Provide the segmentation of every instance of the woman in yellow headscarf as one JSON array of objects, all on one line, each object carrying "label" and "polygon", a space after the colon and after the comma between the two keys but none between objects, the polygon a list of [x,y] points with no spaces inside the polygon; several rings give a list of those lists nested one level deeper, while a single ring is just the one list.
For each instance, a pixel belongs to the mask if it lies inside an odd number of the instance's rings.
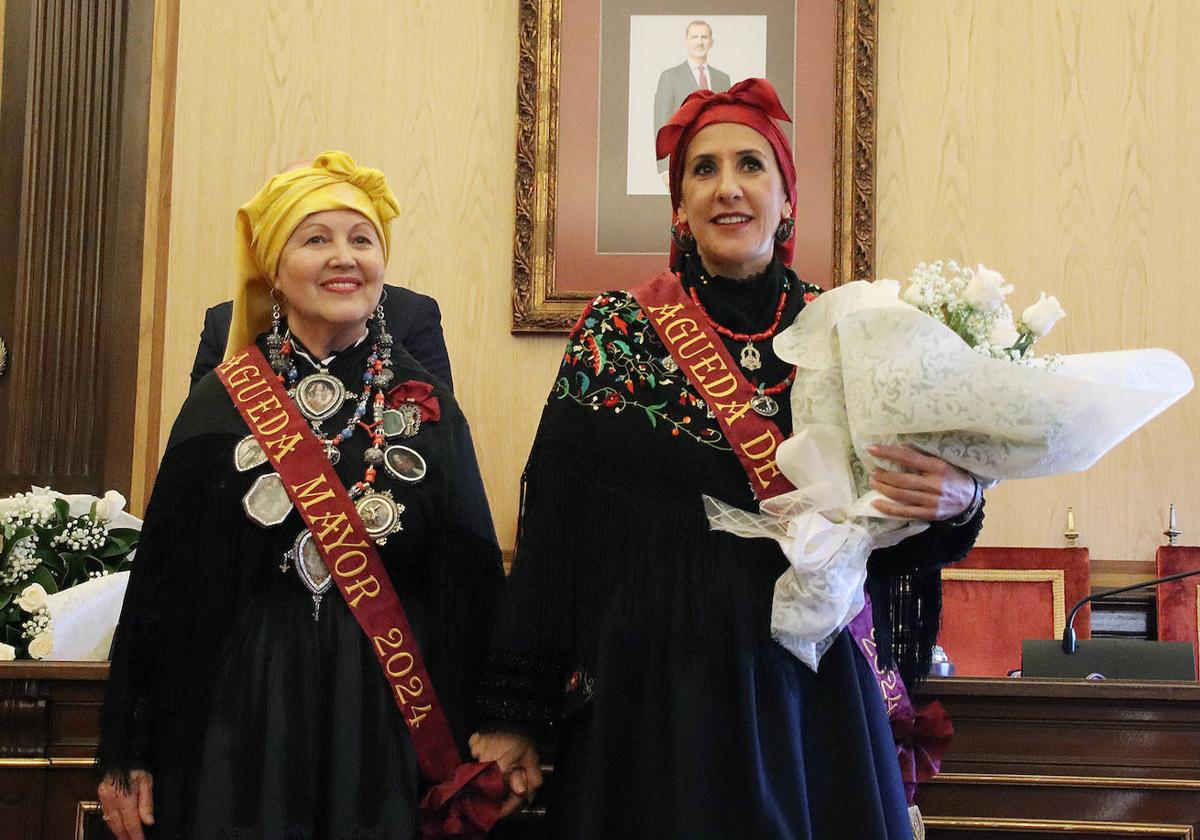
[{"label": "woman in yellow headscarf", "polygon": [[[467,715],[502,573],[495,538],[465,420],[455,401],[388,333],[380,300],[397,203],[382,174],[338,151],[273,177],[237,214],[237,285],[226,362],[194,387],[177,420],[157,477],[115,641],[99,758],[104,816],[117,837],[414,837],[418,830],[420,789],[442,779],[470,729]],[[421,741],[437,714],[448,722],[434,762]],[[396,618],[379,606],[397,591]],[[294,480],[295,469],[310,469],[311,482]],[[370,621],[390,623],[372,636]]]}]

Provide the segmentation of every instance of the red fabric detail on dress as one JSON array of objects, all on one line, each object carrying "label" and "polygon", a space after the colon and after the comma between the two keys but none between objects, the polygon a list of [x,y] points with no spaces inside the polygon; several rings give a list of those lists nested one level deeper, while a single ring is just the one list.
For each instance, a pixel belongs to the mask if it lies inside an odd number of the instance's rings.
[{"label": "red fabric detail on dress", "polygon": [[399,384],[390,389],[387,396],[387,403],[392,408],[397,408],[401,405],[407,403],[416,404],[420,412],[422,422],[436,421],[440,419],[440,403],[437,397],[432,395],[433,387],[430,383],[414,380],[410,380]]},{"label": "red fabric detail on dress", "polygon": [[912,714],[895,716],[890,720],[907,801],[910,806],[914,804],[915,796],[919,784],[932,778],[939,772],[941,761],[953,738],[954,730],[950,717],[939,701],[934,701]]},{"label": "red fabric detail on dress", "polygon": [[458,765],[452,778],[429,789],[420,804],[420,827],[422,838],[483,838],[497,821],[501,806],[506,797],[506,788],[503,776],[496,762],[471,762]]}]

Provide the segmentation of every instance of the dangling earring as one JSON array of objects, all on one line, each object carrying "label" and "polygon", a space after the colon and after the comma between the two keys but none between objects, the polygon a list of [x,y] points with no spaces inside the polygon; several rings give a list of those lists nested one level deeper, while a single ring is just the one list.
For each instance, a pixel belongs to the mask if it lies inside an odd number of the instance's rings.
[{"label": "dangling earring", "polygon": [[269,360],[273,370],[281,376],[286,373],[289,367],[289,362],[282,352],[284,340],[280,333],[281,311],[279,293],[273,284],[270,289],[270,295],[272,300],[271,325],[271,331],[266,340]]},{"label": "dangling earring", "polygon": [[775,240],[778,244],[783,245],[793,238],[795,223],[793,218],[789,217],[782,220],[779,224],[774,234]]},{"label": "dangling earring", "polygon": [[695,239],[686,222],[672,223],[670,230],[672,241],[679,250],[683,252],[691,252],[695,247]]}]

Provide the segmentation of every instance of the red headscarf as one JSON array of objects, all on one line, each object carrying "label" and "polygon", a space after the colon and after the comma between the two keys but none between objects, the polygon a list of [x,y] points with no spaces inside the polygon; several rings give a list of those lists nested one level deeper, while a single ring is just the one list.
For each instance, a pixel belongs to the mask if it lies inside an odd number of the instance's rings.
[{"label": "red headscarf", "polygon": [[[774,120],[792,121],[784,109],[773,86],[766,79],[750,78],[735,84],[726,92],[718,93],[708,90],[698,90],[688,96],[674,115],[658,132],[656,140],[657,158],[670,156],[669,176],[673,223],[682,198],[683,169],[687,150],[693,138],[704,127],[717,123],[736,123],[748,126],[762,135],[771,145],[782,176],[793,219],[796,212],[796,172],[793,154],[789,141]],[[795,236],[783,244],[775,242],[775,255],[786,265],[790,265],[794,256]],[[670,263],[674,268],[678,263],[678,250],[672,241]]]}]

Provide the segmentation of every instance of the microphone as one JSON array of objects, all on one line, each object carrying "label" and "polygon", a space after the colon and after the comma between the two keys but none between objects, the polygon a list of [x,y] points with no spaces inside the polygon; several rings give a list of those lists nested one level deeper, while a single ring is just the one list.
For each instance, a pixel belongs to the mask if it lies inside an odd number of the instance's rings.
[{"label": "microphone", "polygon": [[1077,652],[1077,643],[1076,634],[1073,628],[1073,621],[1079,610],[1089,602],[1163,583],[1170,582],[1195,575],[1200,575],[1200,568],[1138,583],[1087,596],[1076,603],[1070,611],[1062,637],[1062,649],[1064,653],[1070,655]]}]

